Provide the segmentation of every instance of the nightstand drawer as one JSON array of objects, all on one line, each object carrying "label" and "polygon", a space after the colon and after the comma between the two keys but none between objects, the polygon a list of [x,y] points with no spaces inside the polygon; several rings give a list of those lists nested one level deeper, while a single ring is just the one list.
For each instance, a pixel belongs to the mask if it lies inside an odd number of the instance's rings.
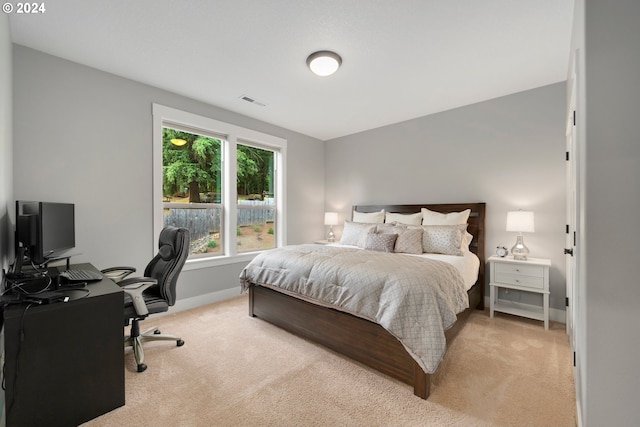
[{"label": "nightstand drawer", "polygon": [[525,275],[516,273],[517,274],[513,274],[503,273],[496,271],[495,276],[495,282],[503,284],[508,284],[527,287],[538,289],[544,289],[544,277],[538,277]]},{"label": "nightstand drawer", "polygon": [[519,275],[530,276],[542,278],[544,277],[544,267],[536,265],[511,264],[503,263],[496,263],[495,266],[496,270],[496,274]]}]

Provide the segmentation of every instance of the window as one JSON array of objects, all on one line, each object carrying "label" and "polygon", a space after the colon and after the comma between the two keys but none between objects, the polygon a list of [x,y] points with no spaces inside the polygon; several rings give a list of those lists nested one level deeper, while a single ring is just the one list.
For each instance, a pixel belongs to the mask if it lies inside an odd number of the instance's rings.
[{"label": "window", "polygon": [[209,254],[222,255],[222,220],[223,206],[221,202],[223,193],[221,156],[223,144],[223,140],[198,133],[179,130],[180,126],[175,124],[165,124],[162,128],[162,192],[163,226],[169,225],[189,228],[191,237],[190,257],[197,257]]},{"label": "window", "polygon": [[286,140],[201,116],[154,104],[153,109],[154,135],[154,237],[156,242],[161,229],[167,225],[186,227],[190,230],[192,240],[188,264],[207,266],[236,260],[240,257],[251,257],[253,252],[283,245],[285,241],[284,214],[284,168],[286,153]]},{"label": "window", "polygon": [[251,145],[237,143],[237,244],[238,252],[272,248],[276,246],[276,209],[274,185],[276,178],[274,171],[276,151]]}]

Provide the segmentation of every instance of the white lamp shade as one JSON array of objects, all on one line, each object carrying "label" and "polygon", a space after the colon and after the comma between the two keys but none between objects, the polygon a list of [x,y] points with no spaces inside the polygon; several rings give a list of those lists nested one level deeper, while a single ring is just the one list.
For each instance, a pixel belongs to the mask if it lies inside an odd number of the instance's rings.
[{"label": "white lamp shade", "polygon": [[324,220],[324,224],[327,225],[338,225],[338,213],[336,212],[325,212]]},{"label": "white lamp shade", "polygon": [[511,211],[507,213],[507,218],[506,231],[519,232],[535,232],[534,223],[534,212],[530,211],[524,211],[520,210],[518,211]]}]

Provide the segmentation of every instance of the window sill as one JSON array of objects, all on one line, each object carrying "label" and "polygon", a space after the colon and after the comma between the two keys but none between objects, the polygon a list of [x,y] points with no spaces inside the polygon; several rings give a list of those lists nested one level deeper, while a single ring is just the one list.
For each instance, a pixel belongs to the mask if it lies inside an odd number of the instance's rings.
[{"label": "window sill", "polygon": [[248,252],[246,253],[239,254],[232,256],[223,256],[193,259],[187,260],[183,268],[183,271],[195,270],[239,263],[247,263],[261,252]]}]

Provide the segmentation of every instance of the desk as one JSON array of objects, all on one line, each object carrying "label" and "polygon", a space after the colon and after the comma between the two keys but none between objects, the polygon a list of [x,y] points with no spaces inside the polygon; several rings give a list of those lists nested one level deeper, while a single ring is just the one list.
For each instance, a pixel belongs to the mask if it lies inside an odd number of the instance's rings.
[{"label": "desk", "polygon": [[[4,340],[5,362],[4,373],[6,418],[7,426],[75,426],[124,405],[123,308],[123,293],[121,288],[108,278],[87,285],[88,294],[78,290],[67,290],[71,300],[65,304],[61,302],[44,305],[10,305],[4,311]],[[81,269],[95,269],[91,264],[79,264],[71,267]]]}]

